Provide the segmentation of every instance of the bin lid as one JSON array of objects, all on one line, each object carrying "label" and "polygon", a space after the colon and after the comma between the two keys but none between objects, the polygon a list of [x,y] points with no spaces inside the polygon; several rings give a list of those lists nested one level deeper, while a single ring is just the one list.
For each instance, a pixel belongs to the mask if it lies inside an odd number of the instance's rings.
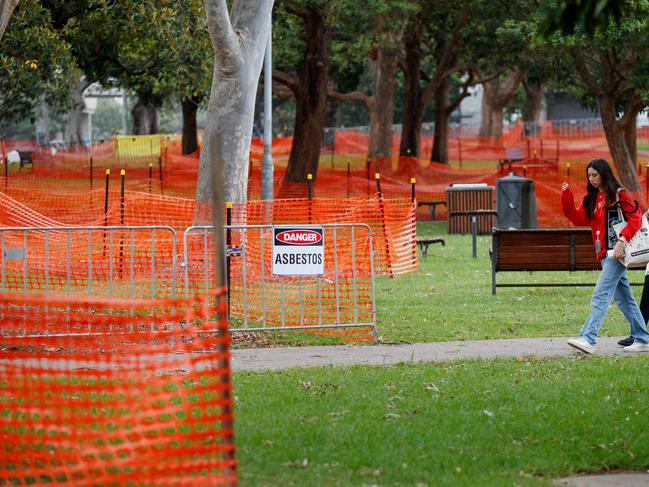
[{"label": "bin lid", "polygon": [[493,190],[493,186],[490,186],[485,183],[453,183],[447,187],[445,191],[460,190]]},{"label": "bin lid", "polygon": [[497,179],[497,184],[501,182],[506,183],[516,183],[533,182],[533,180],[532,179],[520,176],[515,173],[511,172],[513,173],[510,173],[506,176]]}]

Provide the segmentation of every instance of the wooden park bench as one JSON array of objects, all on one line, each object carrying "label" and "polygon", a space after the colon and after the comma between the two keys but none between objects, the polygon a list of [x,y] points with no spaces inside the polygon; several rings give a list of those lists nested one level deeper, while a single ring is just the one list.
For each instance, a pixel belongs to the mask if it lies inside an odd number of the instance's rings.
[{"label": "wooden park bench", "polygon": [[445,246],[445,242],[444,238],[437,236],[416,236],[416,242],[419,246],[423,257],[426,258],[427,256],[428,246],[432,244],[439,243],[443,246]]},{"label": "wooden park bench", "polygon": [[[492,294],[496,294],[496,287],[553,287],[576,286],[593,286],[593,283],[553,283],[497,284],[496,277],[497,272],[534,271],[585,271],[600,270],[601,266],[596,257],[590,229],[586,228],[551,229],[501,229],[493,228],[492,233],[492,247],[491,251],[492,267]],[[634,283],[631,285],[642,285],[642,283]]]}]

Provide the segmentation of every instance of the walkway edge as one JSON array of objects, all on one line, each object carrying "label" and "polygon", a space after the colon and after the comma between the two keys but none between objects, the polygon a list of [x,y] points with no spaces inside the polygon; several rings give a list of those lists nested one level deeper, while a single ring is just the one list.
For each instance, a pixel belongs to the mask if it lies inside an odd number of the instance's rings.
[{"label": "walkway edge", "polygon": [[[306,367],[361,364],[366,365],[384,365],[407,362],[436,362],[475,358],[487,359],[526,356],[547,357],[577,355],[577,352],[566,344],[568,337],[554,337],[550,338],[533,338],[420,343],[387,345],[337,346],[258,348],[232,350],[232,366],[235,371],[254,370],[276,370],[294,367]],[[622,350],[616,343],[622,337],[600,337],[598,342],[596,355],[620,355]]]}]

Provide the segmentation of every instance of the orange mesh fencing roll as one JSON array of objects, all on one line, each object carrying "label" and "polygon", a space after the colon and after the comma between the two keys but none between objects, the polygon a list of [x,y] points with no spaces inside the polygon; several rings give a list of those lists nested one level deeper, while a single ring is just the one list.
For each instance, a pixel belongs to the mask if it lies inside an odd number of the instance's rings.
[{"label": "orange mesh fencing roll", "polygon": [[0,485],[54,484],[77,485],[235,485],[236,477],[232,422],[231,372],[224,294],[219,292],[214,306],[205,307],[202,300],[110,300],[101,298],[0,294]]}]

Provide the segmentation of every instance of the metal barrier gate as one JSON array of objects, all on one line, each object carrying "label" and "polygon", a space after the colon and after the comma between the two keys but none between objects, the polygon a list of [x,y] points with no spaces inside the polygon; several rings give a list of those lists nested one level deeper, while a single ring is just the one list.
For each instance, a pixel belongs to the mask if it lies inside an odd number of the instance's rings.
[{"label": "metal barrier gate", "polygon": [[94,294],[112,297],[137,297],[144,298],[175,297],[177,293],[177,237],[173,228],[164,226],[65,226],[61,227],[0,227],[0,291],[37,292],[48,294]]},{"label": "metal barrier gate", "polygon": [[[345,328],[349,327],[370,328],[376,338],[376,318],[374,280],[374,256],[371,228],[364,224],[324,224],[325,273],[317,276],[278,276],[272,274],[272,225],[240,225],[224,226],[226,245],[224,249],[230,295],[230,328],[232,332],[301,329]],[[214,259],[212,226],[193,226],[186,229],[183,236],[185,289],[186,294],[199,293],[207,296],[213,287]]]}]

